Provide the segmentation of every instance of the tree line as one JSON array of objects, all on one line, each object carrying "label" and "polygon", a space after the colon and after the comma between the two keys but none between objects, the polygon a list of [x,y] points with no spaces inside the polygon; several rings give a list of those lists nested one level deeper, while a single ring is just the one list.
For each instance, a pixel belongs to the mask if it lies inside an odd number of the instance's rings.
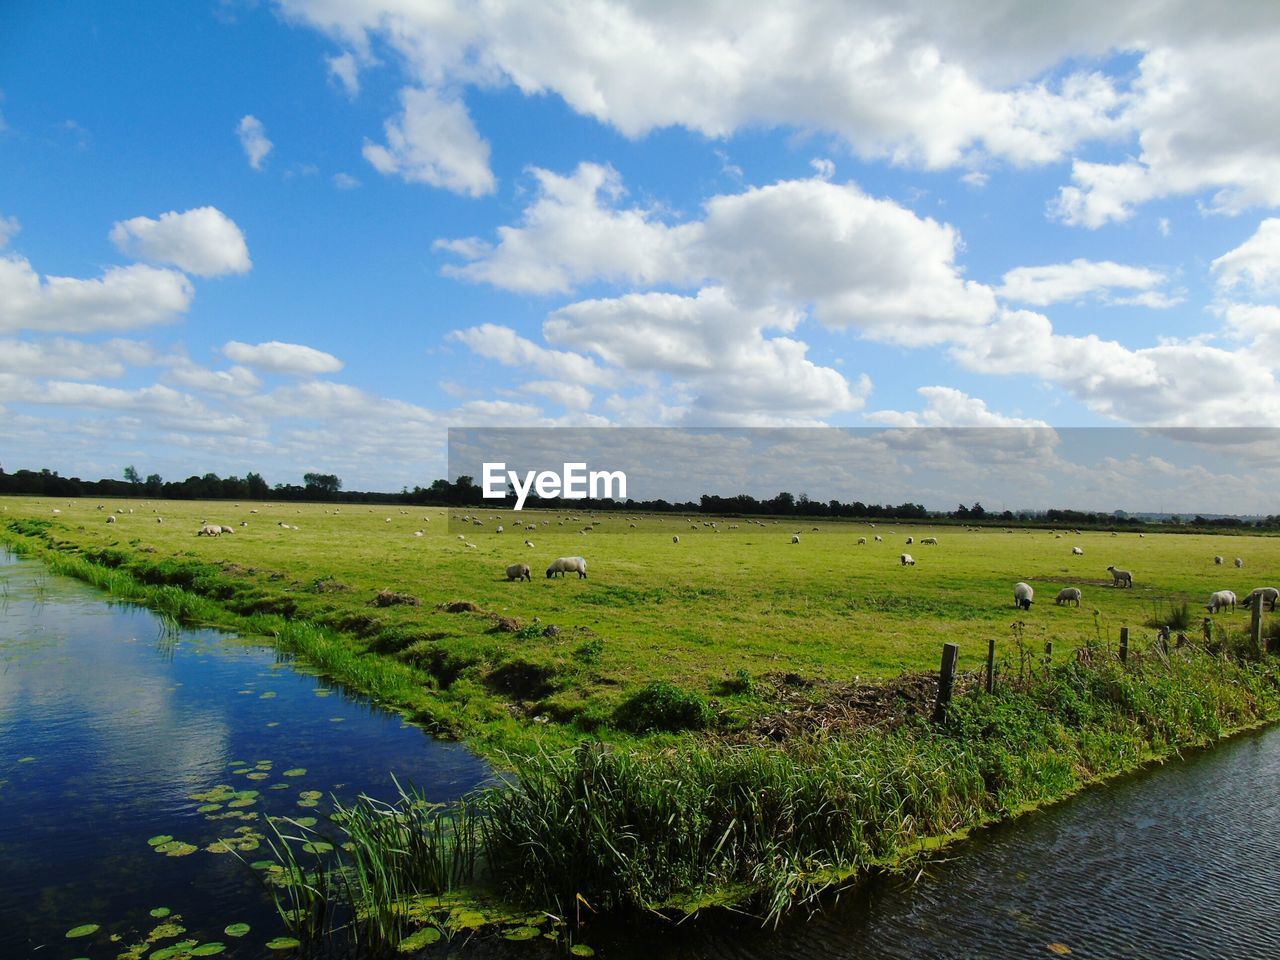
[{"label": "tree line", "polygon": [[[332,501],[510,509],[515,503],[514,490],[504,499],[485,499],[473,477],[463,475],[452,481],[439,478],[428,486],[389,492],[344,490],[339,476],[316,472],[304,473],[302,484],[269,484],[257,473],[221,478],[215,472],[166,483],[159,474],[142,475],[130,465],[119,478],[88,481],[75,477],[63,477],[50,469],[0,472],[0,495],[31,495],[57,497],[148,498],[186,500],[267,500],[318,502]],[[920,503],[877,504],[858,501],[818,500],[784,491],[764,500],[744,493],[729,497],[705,494],[695,501],[584,499],[579,500],[547,499],[530,494],[525,506],[569,510],[623,510],[635,512],[694,513],[727,516],[788,516],[837,519],[941,520],[979,524],[1043,524],[1066,527],[1142,528],[1154,522],[1120,512],[1096,512],[1065,509],[988,511],[978,502],[948,511],[930,511]],[[1259,519],[1196,516],[1175,515],[1158,522],[1163,529],[1280,529],[1280,514]]]}]

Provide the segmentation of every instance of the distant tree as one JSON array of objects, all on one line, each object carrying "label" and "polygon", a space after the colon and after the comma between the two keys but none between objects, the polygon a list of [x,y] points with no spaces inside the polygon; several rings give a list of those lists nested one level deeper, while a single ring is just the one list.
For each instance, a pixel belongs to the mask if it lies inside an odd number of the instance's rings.
[{"label": "distant tree", "polygon": [[123,474],[124,480],[132,485],[137,486],[141,481],[140,476],[135,466],[129,465],[124,469]]},{"label": "distant tree", "polygon": [[163,482],[162,477],[158,474],[154,473],[147,476],[145,483],[145,491],[148,496],[159,496],[162,494]]},{"label": "distant tree", "polygon": [[322,474],[313,472],[308,472],[303,477],[305,486],[308,492],[312,492],[331,497],[340,491],[342,484],[341,480],[335,475]]},{"label": "distant tree", "polygon": [[264,499],[269,495],[270,489],[268,485],[259,473],[250,473],[246,475],[245,482],[247,489],[247,494],[249,498],[258,499]]}]

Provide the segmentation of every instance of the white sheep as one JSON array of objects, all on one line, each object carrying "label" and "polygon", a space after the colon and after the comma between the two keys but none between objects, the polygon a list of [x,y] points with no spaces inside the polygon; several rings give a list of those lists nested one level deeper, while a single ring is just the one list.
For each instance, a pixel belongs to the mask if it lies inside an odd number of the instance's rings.
[{"label": "white sheep", "polygon": [[909,536],[908,536],[904,542],[908,545],[912,545],[914,542],[913,537]]},{"label": "white sheep", "polygon": [[234,528],[230,526],[224,525],[220,525],[220,532],[224,534],[234,534],[235,532]]},{"label": "white sheep", "polygon": [[938,545],[938,541],[936,537],[928,537],[920,539],[920,545]]},{"label": "white sheep", "polygon": [[1266,604],[1268,610],[1274,611],[1278,598],[1280,598],[1280,590],[1274,587],[1262,587],[1254,589],[1243,601],[1241,604],[1247,608],[1251,608],[1253,603],[1261,601]]},{"label": "white sheep", "polygon": [[1056,604],[1061,605],[1073,603],[1079,608],[1082,598],[1082,592],[1079,588],[1069,587],[1061,590],[1055,599]]},{"label": "white sheep", "polygon": [[798,533],[792,535],[790,543],[795,544],[800,544],[800,537]]},{"label": "white sheep", "polygon": [[220,525],[209,524],[205,524],[196,533],[197,536],[208,536],[215,537],[220,535],[222,531]]},{"label": "white sheep", "polygon": [[117,519],[115,515],[108,515],[106,519],[106,523],[113,524],[117,522]]},{"label": "white sheep", "polygon": [[506,574],[508,581],[520,580],[531,581],[531,569],[529,565],[525,563],[517,563],[508,566],[506,569]]},{"label": "white sheep", "polygon": [[529,548],[533,548],[534,547],[534,543],[533,542],[529,540],[525,540],[524,545]]},{"label": "white sheep", "polygon": [[500,534],[504,532],[504,527],[500,523],[495,529],[495,533]]},{"label": "white sheep", "polygon": [[1032,604],[1034,596],[1034,590],[1030,585],[1024,582],[1019,582],[1014,585],[1014,600],[1015,606],[1025,610],[1029,610]]},{"label": "white sheep", "polygon": [[1222,565],[1224,562],[1224,557],[1219,555],[1214,557],[1214,565]]},{"label": "white sheep", "polygon": [[1244,564],[1243,558],[1238,557],[1234,559],[1234,564],[1236,568],[1242,568]]},{"label": "white sheep", "polygon": [[1084,555],[1084,551],[1082,547],[1077,546],[1073,546],[1071,551],[1073,555],[1081,556]]},{"label": "white sheep", "polygon": [[867,545],[867,537],[859,537],[857,543],[859,545]]},{"label": "white sheep", "polygon": [[468,541],[464,541],[464,547],[471,549],[478,549],[476,544]]},{"label": "white sheep", "polygon": [[1217,613],[1221,610],[1227,608],[1234,610],[1237,604],[1237,598],[1233,591],[1227,590],[1220,590],[1211,594],[1206,608],[1211,613]]},{"label": "white sheep", "polygon": [[678,535],[673,535],[672,540],[673,544],[678,544],[680,543],[680,539]]},{"label": "white sheep", "polygon": [[883,537],[879,535],[874,535],[874,542],[878,543],[883,542]]},{"label": "white sheep", "polygon": [[1107,570],[1113,575],[1113,586],[1117,587],[1124,586],[1132,588],[1133,584],[1132,572],[1116,568],[1108,565]]},{"label": "white sheep", "polygon": [[907,553],[900,554],[900,564],[904,566],[909,565],[915,566],[915,560],[911,555]]},{"label": "white sheep", "polygon": [[568,572],[577,572],[580,579],[587,577],[585,559],[579,556],[573,557],[560,557],[553,561],[546,571],[546,577],[549,579],[558,574],[562,576]]},{"label": "white sheep", "polygon": [[414,531],[413,536],[418,537],[422,537],[424,536],[424,532],[420,530],[416,531]]},{"label": "white sheep", "polygon": [[156,519],[156,523],[159,524],[163,524],[165,518],[161,517],[157,517]]}]

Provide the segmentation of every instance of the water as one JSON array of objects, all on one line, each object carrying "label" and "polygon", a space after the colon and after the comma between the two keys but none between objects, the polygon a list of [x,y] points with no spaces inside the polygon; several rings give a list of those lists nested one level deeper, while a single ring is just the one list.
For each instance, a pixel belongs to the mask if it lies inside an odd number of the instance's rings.
[{"label": "water", "polygon": [[[420,788],[434,801],[452,800],[486,779],[489,769],[464,747],[435,740],[390,714],[278,659],[273,649],[210,630],[172,631],[150,610],[110,603],[93,587],[48,574],[40,564],[0,555],[0,958],[112,957],[156,929],[151,909],[168,908],[186,930],[181,939],[226,943],[226,957],[262,957],[266,941],[285,932],[257,874],[247,862],[271,858],[267,846],[237,855],[206,852],[205,847],[243,827],[263,832],[265,815],[323,816],[331,793],[348,802],[362,792],[389,800],[396,794],[391,775]],[[251,806],[200,813],[190,796],[220,784],[260,792]],[[198,848],[191,855],[172,857],[154,851],[147,840],[163,835]],[[94,922],[103,928],[96,935],[70,941],[67,930]],[[248,922],[252,931],[240,940],[223,934],[225,925]],[[301,792],[321,791],[325,798],[317,807],[298,806]],[[208,819],[231,812],[235,819]]]}]

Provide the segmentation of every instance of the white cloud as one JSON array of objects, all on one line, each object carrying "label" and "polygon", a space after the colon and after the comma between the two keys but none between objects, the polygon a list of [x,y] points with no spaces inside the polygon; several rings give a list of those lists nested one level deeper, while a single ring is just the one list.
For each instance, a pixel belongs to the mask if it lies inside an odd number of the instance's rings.
[{"label": "white cloud", "polygon": [[358,188],[362,185],[360,180],[344,172],[337,172],[332,176],[332,181],[337,188],[344,190],[349,190]]},{"label": "white cloud", "polygon": [[86,408],[98,411],[110,410],[130,413],[147,418],[145,422],[174,427],[198,433],[249,433],[259,431],[260,427],[238,415],[212,410],[195,397],[159,384],[136,389],[125,389],[90,383],[51,380],[40,383],[33,383],[22,389],[21,395],[6,398],[28,404]]},{"label": "white cloud", "polygon": [[539,190],[517,226],[499,227],[496,245],[473,238],[436,244],[471,261],[445,270],[448,274],[523,292],[566,292],[587,281],[602,280],[636,285],[723,286],[736,301],[750,308],[774,302],[795,310],[811,306],[817,319],[830,327],[853,327],[873,338],[914,345],[943,342],[954,327],[983,324],[996,309],[990,288],[962,279],[954,259],[960,241],[953,228],[918,216],[892,202],[869,197],[853,185],[814,179],[786,181],[708,199],[702,220],[668,227],[652,210],[613,204],[625,195],[616,172],[585,162],[569,178],[535,169]]},{"label": "white cloud", "polygon": [[[16,217],[7,217],[0,216],[0,248],[6,247],[9,242],[20,230],[20,223]],[[4,127],[0,125],[0,131]]]},{"label": "white cloud", "polygon": [[571,352],[551,350],[536,344],[507,327],[487,323],[478,326],[453,332],[449,337],[462,343],[479,355],[496,360],[506,366],[531,366],[545,376],[577,384],[603,385],[609,382],[612,376],[597,366],[591,359]]},{"label": "white cloud", "polygon": [[1227,336],[1244,343],[1247,351],[1257,362],[1265,364],[1274,369],[1280,366],[1280,305],[1227,304],[1222,308]]},{"label": "white cloud", "polygon": [[[1105,296],[1113,288],[1149,291],[1165,282],[1165,275],[1150,269],[1123,265],[1109,261],[1092,261],[1076,259],[1069,263],[1017,268],[1006,273],[1003,278],[1003,285],[994,292],[1003,299],[1039,306],[1060,302],[1076,300],[1091,294]],[[1171,305],[1168,301],[1149,299],[1146,306]]]},{"label": "white cloud", "polygon": [[580,411],[588,409],[592,404],[594,397],[592,393],[581,385],[557,381],[533,381],[523,385],[520,389],[525,392],[541,395],[571,411]]},{"label": "white cloud", "polygon": [[941,386],[925,386],[916,390],[926,401],[926,407],[919,412],[877,411],[864,414],[865,419],[895,427],[972,427],[993,428],[998,427],[1047,428],[1048,424],[1040,420],[1011,417],[989,410],[985,401],[953,388]]},{"label": "white cloud", "polygon": [[1214,260],[1210,266],[1217,275],[1217,284],[1220,290],[1239,288],[1260,293],[1280,293],[1280,218],[1269,218],[1262,221],[1253,235],[1239,246]]},{"label": "white cloud", "polygon": [[205,277],[248,272],[252,265],[244,236],[235,222],[211,205],[179,213],[174,211],[161,214],[158,220],[142,216],[115,223],[110,235],[112,243],[124,253],[146,259],[175,265],[187,272]]},{"label": "white cloud", "polygon": [[355,56],[350,52],[346,52],[326,58],[326,62],[331,76],[340,83],[349,97],[353,98],[357,96],[360,88],[359,71],[359,65]]},{"label": "white cloud", "polygon": [[263,161],[273,148],[273,143],[266,137],[263,123],[252,115],[245,115],[237,125],[237,133],[251,167],[256,170],[262,169]]},{"label": "white cloud", "polygon": [[342,369],[343,362],[331,354],[304,345],[274,341],[265,342],[253,345],[237,341],[229,341],[222,348],[223,355],[234,362],[263,370],[280,373],[307,375],[336,372]]},{"label": "white cloud", "polygon": [[236,365],[224,370],[213,370],[199,365],[184,357],[176,357],[168,364],[167,379],[187,388],[229,397],[252,397],[262,385],[261,380],[250,370],[245,367]]},{"label": "white cloud", "polygon": [[455,99],[449,99],[432,89],[405,88],[401,92],[402,114],[384,124],[387,145],[366,142],[362,151],[365,158],[380,172],[387,175],[398,175],[407,181],[424,183],[474,197],[484,196],[494,191],[496,182],[489,168],[490,145],[477,133],[463,104]]},{"label": "white cloud", "polygon": [[97,344],[69,338],[57,337],[36,341],[0,339],[0,372],[18,374],[28,377],[53,377],[72,380],[112,379],[124,376],[129,366],[150,366],[159,362],[159,355],[150,345],[136,341],[116,339]]},{"label": "white cloud", "polygon": [[56,332],[87,332],[101,330],[123,330],[170,322],[187,311],[194,293],[189,280],[177,271],[138,264],[108,268],[98,280],[47,276],[42,280],[24,257],[0,257],[0,333],[23,329]]}]

